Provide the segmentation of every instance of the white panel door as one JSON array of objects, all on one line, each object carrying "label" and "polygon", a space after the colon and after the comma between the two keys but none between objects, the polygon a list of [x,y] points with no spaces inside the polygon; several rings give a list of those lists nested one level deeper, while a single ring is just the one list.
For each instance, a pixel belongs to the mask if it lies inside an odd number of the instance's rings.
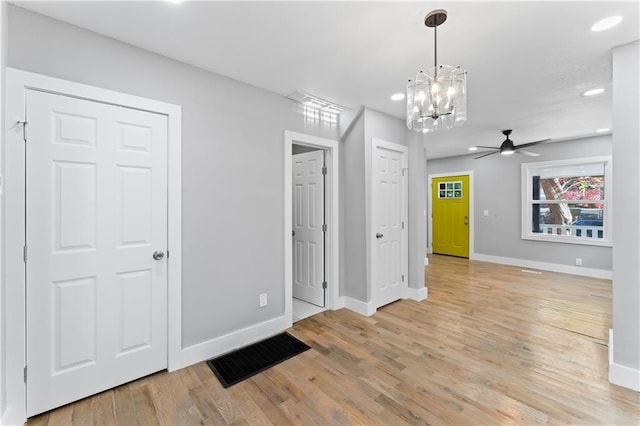
[{"label": "white panel door", "polygon": [[323,228],[324,220],[324,176],[322,172],[324,165],[324,151],[318,150],[292,156],[293,158],[293,297],[323,307],[325,303],[325,291],[323,287],[324,275],[324,249],[325,245]]},{"label": "white panel door", "polygon": [[[377,308],[399,299],[403,296],[403,287],[406,288],[405,275],[407,270],[406,261],[407,241],[404,228],[406,220],[407,202],[406,185],[402,170],[406,168],[406,152],[392,149],[389,143],[374,144],[373,150],[372,221],[375,233],[372,245],[372,277],[374,293],[372,298]],[[400,146],[396,149],[407,149]]]},{"label": "white panel door", "polygon": [[154,251],[165,252],[167,244],[167,116],[30,90],[27,94],[27,207],[26,230],[27,252],[27,412],[30,416],[102,391],[165,368],[167,364],[167,271],[165,259],[154,260]]}]

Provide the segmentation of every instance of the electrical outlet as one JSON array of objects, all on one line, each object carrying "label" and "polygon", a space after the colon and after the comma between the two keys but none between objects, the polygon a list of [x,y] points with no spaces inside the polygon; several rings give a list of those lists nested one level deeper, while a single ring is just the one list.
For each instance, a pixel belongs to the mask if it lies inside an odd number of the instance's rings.
[{"label": "electrical outlet", "polygon": [[489,210],[484,210],[483,212],[483,216],[489,216]]},{"label": "electrical outlet", "polygon": [[575,262],[576,266],[582,266],[582,259],[580,258],[576,258]]},{"label": "electrical outlet", "polygon": [[267,293],[263,293],[259,295],[259,307],[266,307],[268,303],[267,300]]}]

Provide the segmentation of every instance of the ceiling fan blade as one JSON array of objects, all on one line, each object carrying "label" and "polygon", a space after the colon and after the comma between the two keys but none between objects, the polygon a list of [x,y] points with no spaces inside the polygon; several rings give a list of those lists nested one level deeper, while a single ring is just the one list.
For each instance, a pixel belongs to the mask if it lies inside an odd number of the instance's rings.
[{"label": "ceiling fan blade", "polygon": [[475,159],[479,159],[487,156],[499,153],[499,151],[493,151],[495,152],[490,152],[485,154],[478,157],[475,157]]},{"label": "ceiling fan blade", "polygon": [[490,149],[496,150],[500,150],[500,148],[499,147],[483,146],[476,146],[477,148]]},{"label": "ceiling fan blade", "polygon": [[536,157],[540,155],[540,154],[528,151],[524,151],[524,150],[517,149],[516,152],[516,153],[523,154],[527,156]]},{"label": "ceiling fan blade", "polygon": [[543,139],[545,140],[540,140],[532,142],[522,144],[518,145],[515,146],[515,149],[523,148],[535,145],[542,143],[545,143],[551,141],[551,139]]}]

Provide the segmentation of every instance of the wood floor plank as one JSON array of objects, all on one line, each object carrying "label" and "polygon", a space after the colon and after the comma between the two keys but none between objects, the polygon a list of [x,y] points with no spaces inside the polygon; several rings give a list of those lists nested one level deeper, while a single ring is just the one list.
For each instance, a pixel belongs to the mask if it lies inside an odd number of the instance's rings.
[{"label": "wood floor plank", "polygon": [[204,362],[173,373],[162,372],[30,419],[29,426],[104,424],[132,425],[175,424],[224,424],[307,425],[311,424],[386,425],[459,424],[640,425],[640,394],[608,383],[608,331],[611,326],[611,281],[546,272],[531,273],[515,267],[434,255],[424,271],[430,298],[421,302],[402,300],[383,307],[367,318],[346,310],[326,311],[296,323],[289,331],[313,349],[225,390]]},{"label": "wood floor plank", "polygon": [[[149,383],[152,379],[156,379],[157,375],[150,378],[145,378],[132,383],[126,386],[130,387],[131,395],[133,399],[138,425],[155,425],[160,423],[154,403]],[[119,411],[117,407],[115,411]]]},{"label": "wood floor plank", "polygon": [[[73,404],[69,404],[49,412],[48,423],[49,426],[63,426],[72,424],[73,414]],[[31,420],[29,420],[29,425],[31,424]]]},{"label": "wood floor plank", "polygon": [[123,385],[113,389],[114,395],[115,418],[117,424],[138,425],[138,421],[135,403],[131,391],[131,387],[127,385]]}]

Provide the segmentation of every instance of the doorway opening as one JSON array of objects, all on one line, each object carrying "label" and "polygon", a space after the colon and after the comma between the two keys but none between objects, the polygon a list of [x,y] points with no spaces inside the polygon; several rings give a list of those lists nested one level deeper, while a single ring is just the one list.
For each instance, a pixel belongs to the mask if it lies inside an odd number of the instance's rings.
[{"label": "doorway opening", "polygon": [[328,309],[336,309],[338,301],[338,168],[338,142],[286,130],[285,135],[285,307],[285,315],[292,323]]},{"label": "doorway opening", "polygon": [[292,245],[293,267],[292,273],[293,281],[293,322],[316,314],[324,310],[326,306],[326,234],[327,230],[325,205],[326,197],[326,150],[316,147],[294,144],[292,148]]},{"label": "doorway opening", "polygon": [[468,171],[429,175],[428,198],[429,202],[428,223],[429,241],[428,246],[431,253],[447,255],[465,258],[470,258],[472,254],[474,233],[473,232],[473,171]]}]

